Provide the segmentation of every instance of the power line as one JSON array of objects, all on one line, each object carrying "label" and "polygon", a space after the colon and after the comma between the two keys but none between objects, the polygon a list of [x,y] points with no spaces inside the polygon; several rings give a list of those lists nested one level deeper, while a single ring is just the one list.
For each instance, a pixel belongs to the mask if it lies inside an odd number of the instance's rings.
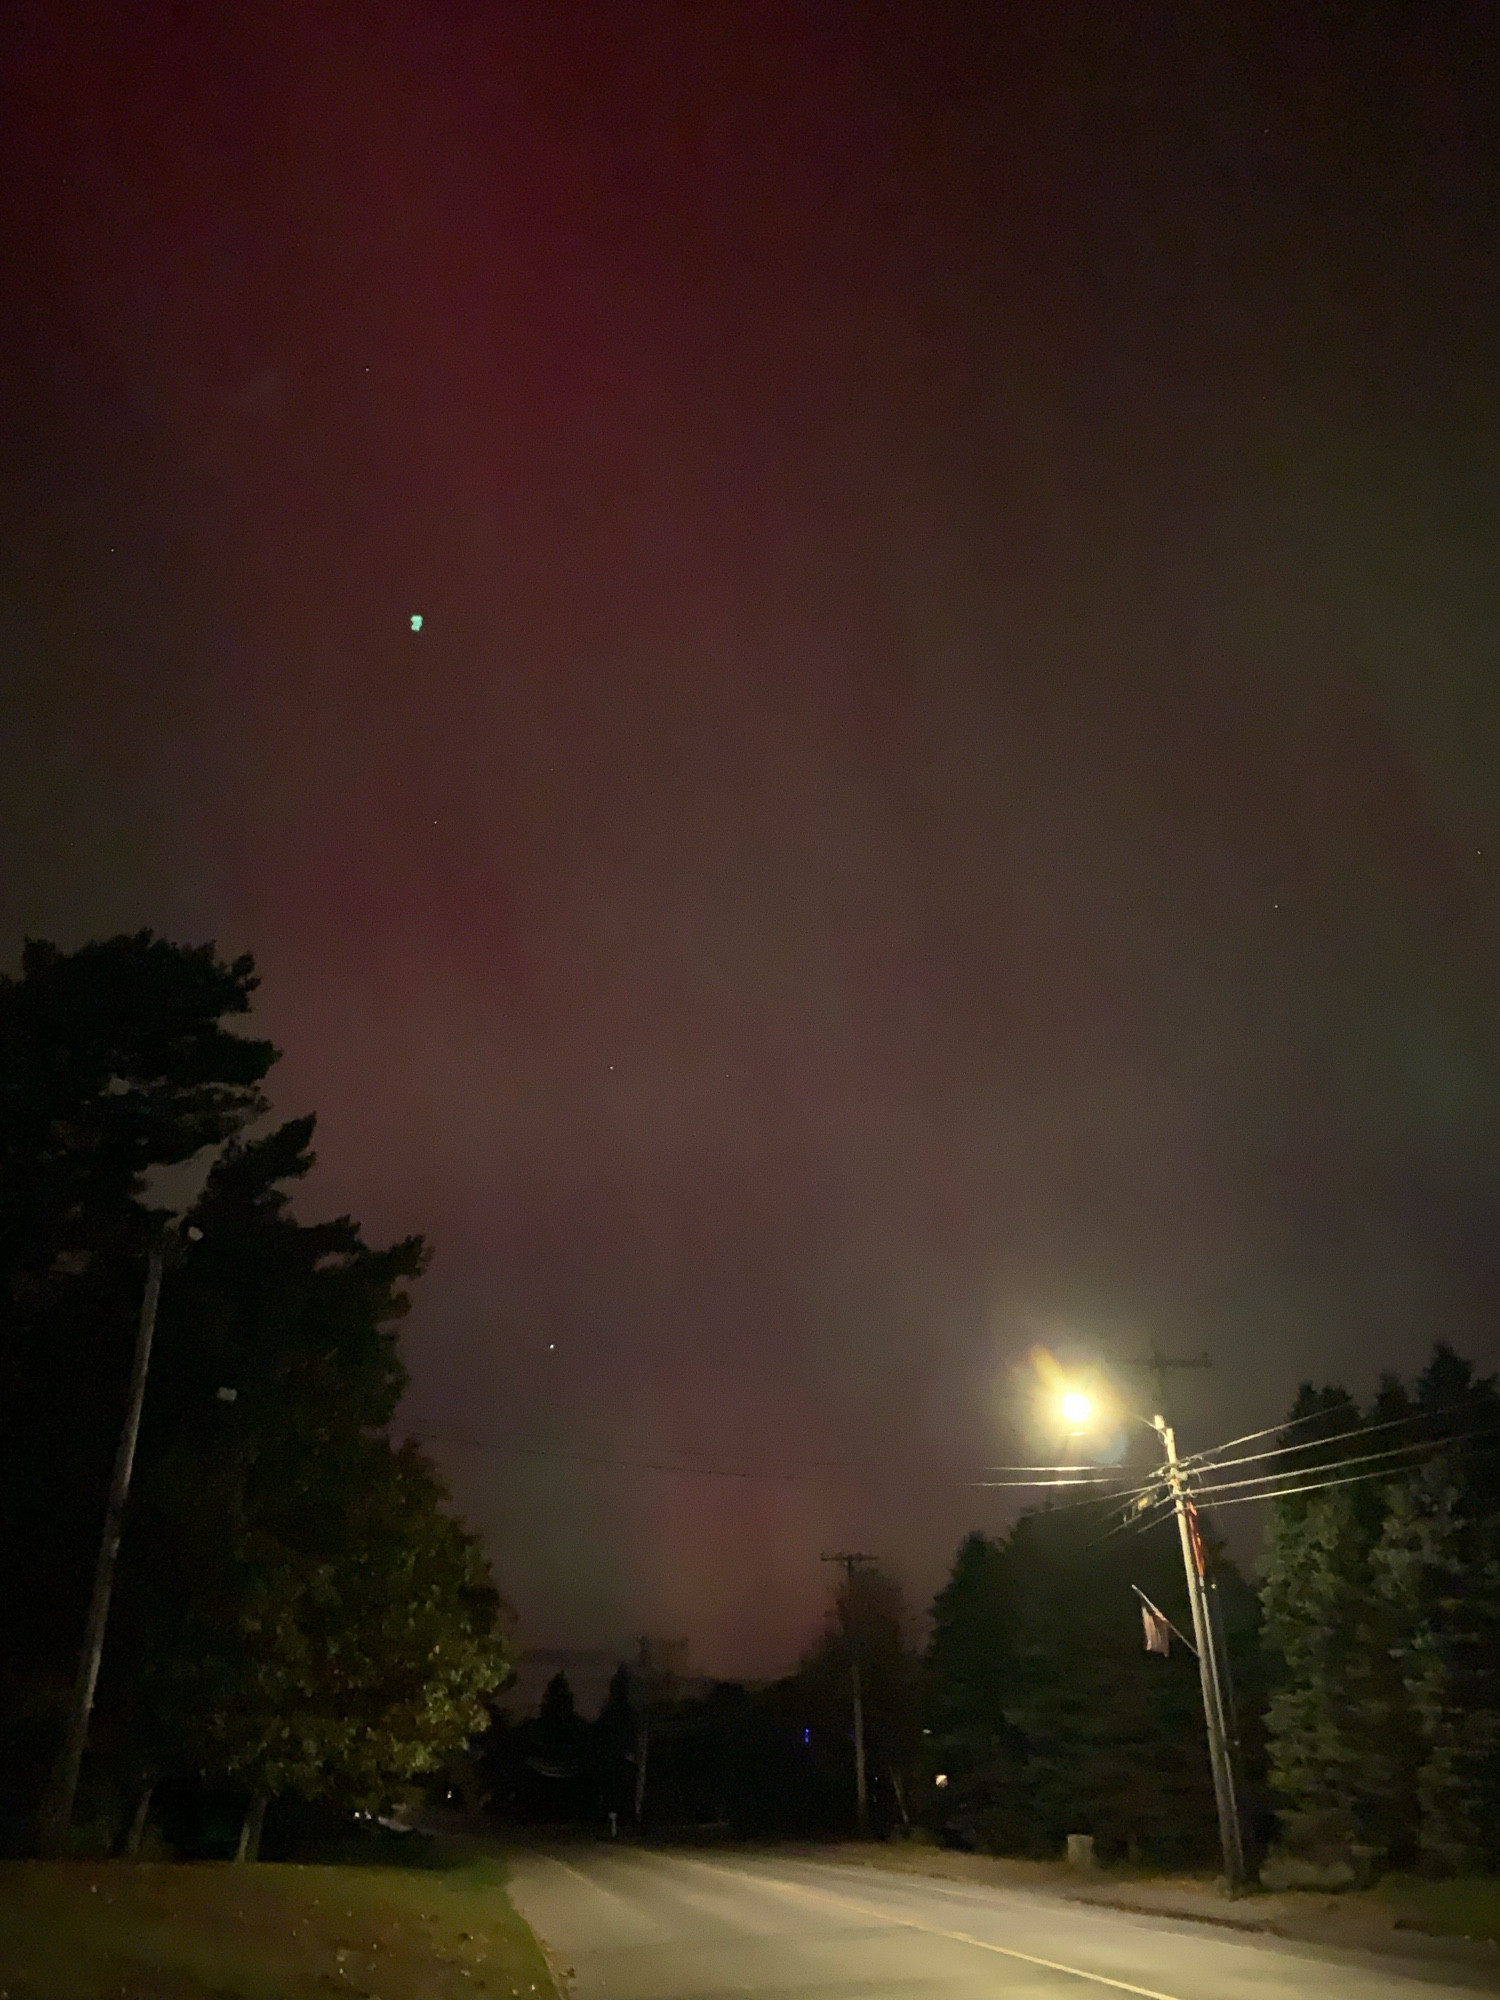
[{"label": "power line", "polygon": [[[1212,1512],[1231,1505],[1259,1503],[1266,1504],[1351,1484],[1379,1481],[1387,1478],[1390,1458],[1402,1455],[1398,1452],[1378,1455],[1383,1462],[1371,1466],[1365,1471],[1328,1478],[1314,1478],[1297,1475],[1274,1475],[1290,1481],[1269,1491],[1250,1492],[1241,1490],[1245,1485],[1262,1482],[1227,1482],[1221,1487],[1195,1487],[1193,1497],[1206,1503],[1206,1510]],[[1127,1516],[1098,1539],[1100,1543],[1133,1529],[1145,1532],[1164,1521],[1172,1511],[1172,1502],[1165,1498],[1152,1507]],[[1324,1467],[1307,1467],[1307,1475],[1325,1471]],[[1212,1497],[1220,1493],[1228,1494],[1227,1498]],[[1360,1462],[1347,1459],[1344,1464]]]},{"label": "power line", "polygon": [[[1291,1482],[1266,1492],[1248,1492],[1240,1490],[1243,1485],[1256,1482],[1228,1482],[1222,1487],[1196,1489],[1194,1497],[1205,1499],[1209,1512],[1230,1505],[1272,1502],[1318,1492],[1343,1485],[1385,1480],[1390,1476],[1387,1460],[1362,1472],[1321,1479],[1291,1475]],[[1308,1475],[1328,1470],[1322,1467],[1310,1467],[1305,1470]],[[1221,1492],[1229,1494],[1229,1498],[1219,1499],[1210,1496]],[[1120,1524],[1125,1527],[1136,1525],[1132,1520]],[[1142,1527],[1148,1527],[1155,1522],[1141,1521]],[[1158,1508],[1156,1518],[1161,1518],[1162,1509]],[[1351,1459],[1343,1464],[1359,1462]]]},{"label": "power line", "polygon": [[983,1468],[986,1472],[1001,1473],[1073,1473],[1092,1476],[1108,1476],[1115,1469],[1107,1465],[1075,1462],[1051,1465],[1018,1465],[988,1464]]},{"label": "power line", "polygon": [[[1375,1452],[1340,1458],[1330,1462],[1335,1469],[1361,1464],[1388,1463],[1423,1452],[1436,1454],[1453,1445],[1475,1439],[1500,1434],[1500,1426],[1490,1426],[1482,1429],[1456,1434],[1441,1440],[1424,1439]],[[1214,1484],[1194,1486],[1194,1494],[1209,1494],[1274,1483],[1278,1480],[1296,1479],[1328,1469],[1317,1464]],[[1211,1472],[1220,1468],[1211,1466],[1203,1469]]]},{"label": "power line", "polygon": [[[575,1464],[609,1469],[643,1471],[669,1475],[730,1479],[793,1482],[827,1472],[864,1477],[884,1477],[888,1468],[835,1461],[772,1461],[762,1466],[732,1466],[673,1462],[669,1459],[639,1458],[576,1450],[534,1446],[507,1440],[484,1439],[428,1426],[406,1426],[406,1434],[418,1439],[496,1455]],[[955,1477],[943,1482],[969,1487],[997,1487],[1030,1488],[1107,1485],[1109,1476],[1084,1469],[1082,1477],[1061,1479],[1047,1477],[989,1481]],[[1048,1474],[1068,1468],[1018,1466],[1002,1470]],[[699,1450],[673,1450],[673,1458],[705,1456]]]},{"label": "power line", "polygon": [[1017,1488],[1033,1489],[1044,1488],[1057,1488],[1108,1487],[1111,1483],[1108,1479],[1090,1477],[1073,1479],[1040,1478],[1036,1479],[1000,1480],[981,1479],[964,1482],[973,1488],[990,1490],[994,1489]]},{"label": "power line", "polygon": [[[1186,1468],[1217,1453],[1267,1437],[1282,1435],[1305,1424],[1325,1418],[1335,1413],[1327,1409],[1308,1413],[1302,1417],[1289,1419],[1264,1429],[1228,1440],[1198,1453],[1185,1455],[1180,1463]],[[1349,1427],[1351,1431],[1363,1428],[1358,1419],[1357,1411],[1353,1411],[1354,1420]]]},{"label": "power line", "polygon": [[[1098,1507],[1124,1504],[1152,1490],[1160,1484],[1159,1478],[1153,1477],[1133,1487],[1112,1487],[1101,1485],[1085,1497],[1071,1502],[1054,1502],[1050,1500],[1046,1503],[1049,1511],[1060,1512],[1083,1507]],[[1045,1482],[1018,1482],[1018,1490],[1023,1483],[1029,1487],[1044,1488]],[[982,1491],[995,1483],[978,1481],[971,1484]]]},{"label": "power line", "polygon": [[1096,1548],[1119,1535],[1135,1529],[1145,1532],[1171,1516],[1174,1511],[1174,1503],[1170,1496],[1149,1507],[1142,1507],[1125,1515],[1111,1527],[1089,1544],[1089,1548]]},{"label": "power line", "polygon": [[1354,1483],[1364,1483],[1385,1477],[1380,1471],[1374,1470],[1324,1481],[1310,1485],[1296,1486],[1272,1493],[1238,1494],[1225,1500],[1212,1502],[1213,1510],[1233,1505],[1274,1501]]},{"label": "power line", "polygon": [[817,1471],[856,1469],[828,1464],[810,1464],[798,1469],[753,1468],[684,1464],[646,1459],[626,1458],[573,1450],[536,1447],[511,1442],[479,1439],[424,1427],[408,1427],[408,1435],[430,1442],[451,1444],[466,1449],[503,1456],[529,1458],[589,1466],[691,1476],[752,1480],[761,1479],[791,1482]]},{"label": "power line", "polygon": [[[1211,1452],[1196,1454],[1196,1461],[1184,1461],[1184,1465],[1195,1464],[1208,1473],[1226,1469],[1233,1465],[1252,1462],[1268,1462],[1281,1456],[1332,1448],[1348,1441],[1359,1441],[1393,1428],[1406,1427],[1416,1423],[1433,1423],[1443,1413],[1420,1409],[1406,1415],[1372,1424],[1359,1423],[1331,1435],[1227,1460],[1215,1457]],[[1230,1449],[1230,1445],[1214,1448],[1218,1451]],[[1470,1433],[1449,1433],[1450,1436]]]},{"label": "power line", "polygon": [[[709,1456],[702,1448],[674,1448],[662,1458],[532,1445],[418,1425],[405,1427],[408,1437],[501,1456],[670,1476],[790,1483],[828,1473],[857,1477],[884,1476],[886,1468],[843,1461],[773,1460],[759,1466],[680,1462]],[[1233,1440],[1180,1462],[1194,1492],[1203,1497],[1233,1493],[1324,1470],[1317,1464],[1228,1481],[1216,1481],[1213,1476],[1245,1463],[1268,1463],[1283,1456],[1360,1441],[1379,1432],[1432,1420],[1434,1413],[1421,1411],[1373,1425],[1356,1424],[1334,1435],[1234,1459],[1221,1459],[1214,1454],[1290,1429],[1288,1424]],[[1114,1482],[1130,1475],[1097,1466],[1049,1465],[988,1466],[984,1471],[1017,1476],[973,1478],[951,1475],[940,1482],[974,1490],[1060,1491],[1075,1487],[1088,1493],[1077,1505],[1126,1502],[1150,1491],[1157,1482],[1155,1476],[1123,1489]],[[1333,1465],[1388,1464],[1425,1452],[1437,1453],[1454,1445],[1500,1434],[1500,1424],[1391,1446],[1380,1452],[1333,1459]],[[1314,1412],[1294,1424],[1326,1416],[1328,1412]],[[1247,1493],[1247,1498],[1281,1496],[1272,1494]]]}]

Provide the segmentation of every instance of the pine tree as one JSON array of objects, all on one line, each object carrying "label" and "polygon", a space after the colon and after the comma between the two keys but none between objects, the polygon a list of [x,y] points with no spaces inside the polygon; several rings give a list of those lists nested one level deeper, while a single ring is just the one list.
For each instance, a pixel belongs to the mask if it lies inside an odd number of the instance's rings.
[{"label": "pine tree", "polygon": [[1471,1433],[1495,1429],[1500,1410],[1493,1380],[1475,1382],[1468,1364],[1440,1346],[1417,1388],[1417,1408],[1428,1415],[1437,1437],[1452,1436],[1452,1446],[1409,1474],[1394,1490],[1374,1564],[1377,1587],[1399,1623],[1393,1651],[1418,1733],[1420,1761],[1415,1778],[1419,1815],[1419,1846],[1425,1864],[1447,1872],[1493,1867],[1500,1854],[1500,1480],[1492,1451],[1471,1449]]},{"label": "pine tree", "polygon": [[1298,1454],[1297,1466],[1332,1470],[1395,1443],[1402,1453],[1372,1479],[1274,1503],[1262,1589],[1266,1633],[1280,1668],[1268,1715],[1271,1778],[1280,1800],[1283,1837],[1290,1850],[1330,1861],[1360,1847],[1392,1864],[1454,1869],[1484,1864],[1500,1850],[1494,1830],[1500,1806],[1500,1484],[1493,1456],[1477,1448],[1500,1417],[1493,1383],[1474,1381],[1470,1366],[1440,1344],[1413,1395],[1387,1377],[1366,1422],[1345,1391],[1304,1388],[1292,1413],[1298,1427],[1286,1441],[1304,1444],[1321,1432],[1305,1420],[1321,1416],[1324,1450]]},{"label": "pine tree", "polygon": [[[1025,1515],[1002,1542],[972,1534],[959,1549],[952,1575],[935,1602],[928,1662],[928,1711],[933,1743],[948,1784],[933,1800],[938,1822],[956,1835],[998,1850],[1055,1853],[1068,1832],[1092,1831],[1104,1851],[1185,1861],[1213,1851],[1215,1822],[1197,1677],[1190,1654],[1175,1648],[1167,1661],[1144,1653],[1135,1583],[1184,1627],[1188,1620],[1178,1547],[1170,1531],[1110,1536],[1096,1508],[1056,1508]],[[1253,1601],[1232,1566],[1220,1561],[1220,1592],[1238,1653],[1253,1643]]]},{"label": "pine tree", "polygon": [[[1277,1501],[1273,1506],[1263,1567],[1262,1597],[1266,1642],[1278,1658],[1279,1672],[1267,1713],[1269,1775],[1280,1802],[1284,1842],[1296,1853],[1331,1860],[1360,1845],[1404,1859],[1416,1824],[1412,1763],[1413,1726],[1406,1693],[1391,1651],[1398,1632],[1388,1604],[1376,1594],[1372,1565],[1388,1505],[1383,1489],[1355,1484]],[[1363,1449],[1361,1413],[1346,1391],[1302,1386],[1284,1442],[1323,1448],[1297,1452],[1297,1467],[1333,1468]]]},{"label": "pine tree", "polygon": [[53,1753],[53,1729],[71,1685],[123,1409],[150,1239],[159,1222],[143,1199],[148,1172],[177,1165],[246,1128],[265,1108],[261,1085],[277,1054],[271,1043],[234,1032],[258,984],[250,958],[222,961],[211,946],[183,947],[141,932],[63,952],[42,940],[27,943],[19,977],[0,977],[0,1602],[5,1608],[5,1643],[0,1648],[0,1768],[18,1796],[33,1796]]},{"label": "pine tree", "polygon": [[394,1335],[426,1256],[419,1238],[372,1250],[349,1219],[304,1226],[292,1215],[286,1187],[311,1170],[312,1120],[303,1118],[224,1155],[193,1215],[202,1233],[164,1298],[159,1358],[143,1437],[136,1504],[122,1554],[118,1616],[101,1689],[101,1719],[121,1761],[158,1774],[195,1773],[270,1797],[289,1792],[374,1809],[485,1725],[484,1700],[504,1671],[504,1612],[473,1539],[446,1513],[442,1489],[415,1447],[394,1448],[383,1432],[406,1383]]}]

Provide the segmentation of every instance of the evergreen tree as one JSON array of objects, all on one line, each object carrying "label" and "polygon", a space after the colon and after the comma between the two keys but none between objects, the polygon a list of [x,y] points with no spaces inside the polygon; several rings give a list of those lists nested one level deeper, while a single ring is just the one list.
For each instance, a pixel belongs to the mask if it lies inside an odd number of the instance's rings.
[{"label": "evergreen tree", "polygon": [[348,1219],[307,1227],[292,1217],[286,1186],[311,1170],[312,1121],[304,1118],[223,1156],[193,1216],[202,1233],[163,1302],[161,1344],[130,1531],[122,1553],[118,1615],[101,1692],[101,1720],[120,1760],[156,1774],[193,1771],[270,1797],[289,1792],[373,1809],[484,1726],[484,1700],[504,1671],[502,1610],[474,1541],[444,1511],[442,1490],[414,1446],[395,1451],[383,1433],[405,1384],[394,1335],[425,1253],[419,1239],[374,1251]]},{"label": "evergreen tree", "polygon": [[577,1750],[580,1727],[574,1695],[565,1671],[559,1670],[546,1684],[537,1719],[538,1744],[543,1753],[560,1761],[571,1757]]},{"label": "evergreen tree", "polygon": [[[1267,1712],[1269,1777],[1281,1804],[1282,1838],[1297,1853],[1330,1860],[1356,1845],[1408,1859],[1417,1821],[1413,1783],[1413,1726],[1408,1697],[1392,1652],[1399,1634],[1391,1603],[1375,1589],[1374,1562],[1389,1502],[1380,1484],[1352,1484],[1276,1501],[1271,1510],[1262,1585],[1263,1629],[1280,1667]],[[1291,1463],[1337,1478],[1340,1465],[1364,1451],[1362,1420],[1353,1400],[1342,1389],[1302,1386],[1283,1443],[1299,1447]],[[1398,1416],[1396,1384],[1383,1391],[1390,1415]]]},{"label": "evergreen tree", "polygon": [[943,1777],[940,1821],[972,1832],[987,1845],[1010,1849],[1026,1842],[1025,1740],[1007,1712],[1007,1696],[1015,1691],[1006,1552],[1001,1543],[974,1530],[959,1547],[950,1576],[934,1600],[924,1689],[932,1770],[925,1774],[935,1795],[937,1776]]},{"label": "evergreen tree", "polygon": [[1415,1777],[1420,1851],[1426,1864],[1449,1872],[1493,1867],[1500,1858],[1500,1512],[1500,1476],[1493,1450],[1472,1448],[1497,1429],[1500,1407],[1493,1380],[1474,1381],[1470,1366],[1441,1345],[1417,1386],[1417,1408],[1429,1417],[1434,1438],[1453,1442],[1392,1487],[1374,1566],[1376,1586],[1397,1621],[1392,1651],[1408,1700],[1420,1751]]},{"label": "evergreen tree", "polygon": [[920,1662],[907,1643],[907,1613],[899,1583],[877,1568],[857,1568],[838,1584],[824,1636],[803,1662],[797,1676],[810,1712],[817,1715],[820,1741],[842,1745],[849,1819],[854,1813],[852,1714],[853,1662],[858,1659],[865,1735],[867,1793],[871,1828],[881,1832],[908,1821],[918,1773],[920,1734]]},{"label": "evergreen tree", "polygon": [[112,1461],[120,1428],[154,1215],[141,1199],[149,1171],[175,1166],[244,1129],[265,1108],[260,1086],[277,1055],[271,1044],[233,1032],[258,984],[249,957],[226,962],[210,947],[180,947],[141,931],[64,953],[45,941],[27,943],[19,977],[0,977],[0,1602],[7,1606],[5,1646],[0,1647],[0,1775],[25,1811],[54,1752],[55,1728],[72,1681]]},{"label": "evergreen tree", "polygon": [[611,1676],[604,1704],[592,1728],[591,1759],[599,1815],[606,1821],[612,1811],[620,1825],[629,1818],[633,1803],[635,1747],[638,1725],[629,1668],[622,1663]]},{"label": "evergreen tree", "polygon": [[1413,1396],[1388,1377],[1365,1420],[1343,1390],[1301,1391],[1286,1442],[1320,1444],[1294,1461],[1331,1474],[1363,1472],[1381,1448],[1400,1453],[1368,1479],[1274,1503],[1262,1584],[1266,1631],[1280,1668],[1268,1715],[1271,1779],[1280,1799],[1283,1839],[1291,1850],[1330,1861],[1360,1847],[1394,1865],[1423,1864],[1448,1869],[1488,1865],[1500,1850],[1494,1829],[1500,1809],[1500,1476],[1493,1453],[1500,1412],[1493,1381],[1476,1381],[1469,1365],[1440,1343]]},{"label": "evergreen tree", "polygon": [[0,982],[0,1595],[12,1612],[0,1664],[3,1777],[26,1804],[52,1755],[50,1720],[71,1679],[129,1364],[149,1237],[160,1221],[143,1201],[144,1174],[228,1141],[190,1220],[201,1240],[181,1244],[167,1271],[87,1767],[138,1780],[193,1772],[265,1796],[284,1789],[372,1806],[466,1739],[504,1666],[504,1612],[473,1539],[448,1515],[441,1487],[414,1447],[396,1451],[385,1434],[406,1383],[395,1335],[426,1254],[419,1238],[373,1249],[348,1217],[307,1227],[292,1216],[287,1190],[311,1169],[312,1120],[296,1120],[249,1144],[236,1136],[265,1109],[260,1086],[277,1052],[223,1025],[247,1010],[256,984],[251,962],[167,944],[144,933],[69,953],[29,944],[20,977]]},{"label": "evergreen tree", "polygon": [[[1175,1647],[1167,1661],[1145,1653],[1135,1583],[1186,1630],[1188,1618],[1179,1552],[1170,1528],[1108,1536],[1096,1508],[1056,1508],[1026,1514],[1002,1541],[970,1535],[958,1552],[952,1575],[936,1600],[928,1679],[929,1724],[947,1788],[929,1790],[934,1818],[950,1835],[998,1850],[1055,1854],[1068,1832],[1091,1831],[1105,1853],[1185,1861],[1214,1852],[1215,1820],[1197,1674],[1191,1656]],[[1243,1665],[1254,1649],[1254,1601],[1236,1571],[1220,1555],[1215,1565],[1232,1649]]]}]

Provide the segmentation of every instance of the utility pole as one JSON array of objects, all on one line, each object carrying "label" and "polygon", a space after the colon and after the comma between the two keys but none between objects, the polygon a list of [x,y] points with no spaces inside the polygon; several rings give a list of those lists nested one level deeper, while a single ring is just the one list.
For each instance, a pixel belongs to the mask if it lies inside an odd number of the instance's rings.
[{"label": "utility pole", "polygon": [[1211,1358],[1206,1352],[1196,1357],[1167,1356],[1154,1341],[1146,1358],[1126,1362],[1126,1366],[1149,1373],[1155,1382],[1157,1394],[1155,1408],[1164,1413],[1170,1406],[1167,1390],[1168,1375],[1173,1371],[1205,1369],[1212,1367]]},{"label": "utility pole", "polygon": [[653,1711],[669,1699],[675,1686],[686,1673],[689,1640],[669,1641],[642,1636],[639,1641],[636,1675],[641,1694],[636,1737],[634,1804],[634,1820],[638,1828],[642,1824],[646,1794]]},{"label": "utility pole", "polygon": [[1152,1419],[1166,1454],[1165,1475],[1177,1520],[1198,1655],[1199,1669],[1226,1882],[1231,1892],[1240,1888],[1245,1880],[1244,1845],[1236,1793],[1228,1716],[1227,1665],[1221,1657],[1219,1627],[1208,1602],[1205,1554],[1195,1505],[1188,1492],[1178,1458],[1174,1431],[1160,1412]]},{"label": "utility pole", "polygon": [[867,1825],[867,1794],[863,1707],[857,1621],[854,1615],[854,1578],[857,1571],[875,1564],[875,1556],[857,1552],[839,1552],[822,1555],[821,1560],[842,1565],[846,1576],[846,1605],[850,1614],[848,1622],[853,1716],[857,1826],[858,1837],[864,1839]]},{"label": "utility pole", "polygon": [[124,1420],[115,1458],[83,1639],[62,1748],[41,1816],[40,1839],[44,1853],[61,1854],[70,1828],[98,1678],[111,1601],[113,1578],[133,1469],[170,1226],[156,1232],[150,1248]]}]

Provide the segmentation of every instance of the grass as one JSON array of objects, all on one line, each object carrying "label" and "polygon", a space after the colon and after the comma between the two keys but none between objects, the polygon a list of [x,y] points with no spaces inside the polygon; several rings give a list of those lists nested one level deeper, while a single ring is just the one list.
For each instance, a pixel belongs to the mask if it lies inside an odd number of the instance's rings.
[{"label": "grass", "polygon": [[487,2000],[553,2000],[554,1988],[543,1954],[505,1892],[505,1864],[495,1858],[468,1857],[445,1869],[291,1864],[22,1862],[0,1864],[0,2000],[325,2000],[337,1993],[359,2000],[442,2000],[483,1994]]},{"label": "grass", "polygon": [[1390,1877],[1382,1881],[1375,1893],[1399,1907],[1398,1926],[1434,1934],[1500,1942],[1500,1880],[1495,1877],[1464,1877],[1448,1880],[1426,1880],[1411,1876]]}]

